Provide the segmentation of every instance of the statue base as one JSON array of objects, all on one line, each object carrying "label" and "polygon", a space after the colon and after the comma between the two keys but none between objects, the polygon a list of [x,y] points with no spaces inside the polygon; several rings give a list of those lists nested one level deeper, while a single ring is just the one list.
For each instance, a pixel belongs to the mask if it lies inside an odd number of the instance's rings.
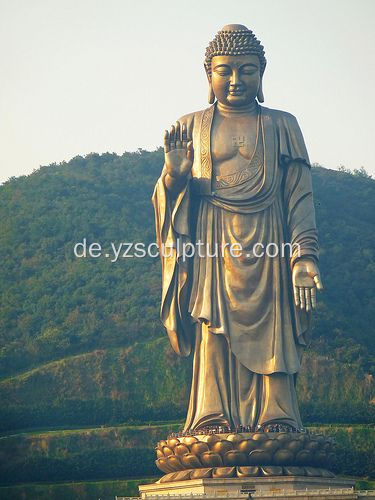
[{"label": "statue base", "polygon": [[159,469],[166,474],[161,482],[210,478],[222,478],[262,476],[317,476],[330,477],[335,476],[328,471],[334,458],[334,440],[328,436],[308,433],[294,432],[238,432],[188,435],[190,436],[170,436],[165,440],[159,441],[156,447],[157,460],[156,464]]},{"label": "statue base", "polygon": [[263,477],[225,478],[210,478],[192,479],[169,482],[160,482],[139,486],[139,491],[142,499],[148,499],[166,496],[170,499],[187,497],[195,495],[210,497],[233,499],[242,498],[284,498],[293,499],[293,491],[298,499],[304,500],[303,490],[306,490],[306,498],[313,496],[318,498],[357,499],[357,494],[353,491],[354,481],[348,479],[299,476],[265,476]]},{"label": "statue base", "polygon": [[245,432],[230,431],[225,433],[220,426],[217,431],[206,433],[200,431],[187,435],[171,435],[165,440],[159,441],[156,447],[157,460],[156,465],[164,474],[157,483],[140,486],[139,490],[142,498],[147,499],[165,497],[169,499],[199,496],[222,498],[288,498],[310,499],[310,497],[343,499],[360,498],[353,488],[354,480],[338,478],[329,470],[334,460],[334,440],[328,436],[296,431],[287,431],[280,429],[267,431]]}]

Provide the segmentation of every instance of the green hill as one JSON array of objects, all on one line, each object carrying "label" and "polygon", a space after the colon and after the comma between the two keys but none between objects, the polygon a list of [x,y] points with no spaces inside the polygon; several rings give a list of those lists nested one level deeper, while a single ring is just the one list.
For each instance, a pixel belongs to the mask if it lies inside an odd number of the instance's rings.
[{"label": "green hill", "polygon": [[[66,163],[44,167],[29,176],[11,179],[0,187],[0,305],[0,377],[0,391],[3,401],[0,424],[3,429],[48,425],[97,424],[161,418],[180,418],[185,412],[191,360],[179,360],[168,347],[159,318],[160,288],[160,266],[157,258],[119,258],[115,263],[107,258],[76,258],[73,251],[76,242],[100,243],[106,252],[112,242],[154,242],[153,213],[150,198],[163,161],[163,151],[140,151],[119,156],[110,154],[77,157]],[[373,417],[375,351],[373,319],[375,315],[375,181],[360,172],[355,175],[313,166],[312,171],[321,248],[321,270],[325,287],[314,322],[313,342],[300,379],[300,397],[306,421],[327,421],[334,416],[339,421],[369,422]]]},{"label": "green hill", "polygon": [[[100,243],[104,253],[110,252],[110,243],[133,242],[154,242],[154,224],[151,195],[163,161],[162,150],[153,152],[141,151],[120,156],[109,154],[77,157],[67,163],[44,167],[29,176],[11,179],[0,187],[0,399],[0,484],[35,482],[0,488],[0,495],[9,498],[87,498],[118,494],[134,495],[141,476],[159,474],[153,463],[155,442],[180,426],[186,412],[191,374],[191,359],[178,358],[172,351],[159,320],[160,288],[160,266],[157,258],[119,258],[116,263],[107,258],[76,258],[72,249],[77,242]],[[332,171],[317,166],[312,169],[321,251],[321,268],[325,291],[321,296],[314,322],[312,345],[306,354],[298,381],[298,392],[304,423],[320,425],[320,430],[334,434],[338,442],[337,472],[374,476],[373,450],[375,436],[370,424],[375,421],[375,351],[373,320],[375,316],[375,182],[364,174]],[[39,481],[87,481],[78,483],[35,484]]]}]

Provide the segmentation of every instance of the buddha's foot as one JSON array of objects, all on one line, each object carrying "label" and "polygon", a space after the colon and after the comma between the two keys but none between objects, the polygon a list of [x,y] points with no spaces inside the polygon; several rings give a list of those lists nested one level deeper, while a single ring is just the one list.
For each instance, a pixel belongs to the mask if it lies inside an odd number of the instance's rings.
[{"label": "buddha's foot", "polygon": [[292,432],[290,433],[297,432],[304,432],[303,430],[286,423],[269,423],[259,426],[257,430],[263,432]]}]

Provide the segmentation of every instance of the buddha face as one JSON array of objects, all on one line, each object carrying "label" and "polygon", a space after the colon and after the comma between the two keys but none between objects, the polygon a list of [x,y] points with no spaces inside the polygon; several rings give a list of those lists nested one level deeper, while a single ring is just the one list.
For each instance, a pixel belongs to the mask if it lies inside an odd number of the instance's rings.
[{"label": "buddha face", "polygon": [[239,107],[248,105],[255,100],[261,83],[260,66],[260,62],[257,55],[237,55],[235,56],[213,56],[211,63],[211,83],[213,91],[218,101],[222,104],[232,107]]}]

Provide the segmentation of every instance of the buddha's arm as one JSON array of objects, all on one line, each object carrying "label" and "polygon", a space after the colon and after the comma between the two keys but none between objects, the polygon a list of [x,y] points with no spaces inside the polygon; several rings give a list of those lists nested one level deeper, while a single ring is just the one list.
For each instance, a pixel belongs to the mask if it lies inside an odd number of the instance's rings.
[{"label": "buddha's arm", "polygon": [[178,195],[184,188],[186,184],[187,180],[187,176],[182,176],[178,178],[172,177],[169,173],[165,172],[163,180],[165,186],[170,193],[173,198],[176,198]]},{"label": "buddha's arm", "polygon": [[292,271],[294,294],[296,305],[307,310],[315,307],[315,288],[322,289],[318,265],[319,259],[319,252],[318,235],[316,227],[311,175],[310,168],[302,162],[295,161],[286,166],[284,182],[284,199],[286,214],[287,229],[289,241],[292,245],[292,253],[290,261]]},{"label": "buddha's arm", "polygon": [[192,122],[191,115],[187,115],[176,122],[176,126],[172,125],[169,131],[165,130],[164,139],[165,167],[163,181],[165,186],[174,198],[183,190],[190,174],[193,162],[193,146],[191,138]]},{"label": "buddha's arm", "polygon": [[[188,262],[181,259],[180,250],[185,244],[190,243],[190,196],[189,185],[184,189],[188,175],[185,171],[190,169],[188,154],[187,138],[181,137],[174,126],[171,132],[166,133],[164,145],[165,149],[165,164],[161,176],[156,184],[153,196],[153,203],[155,212],[156,234],[162,265],[162,286],[161,319],[167,331],[172,346],[176,353],[185,356],[189,355],[191,348],[193,335],[188,308],[188,294],[189,286]],[[174,167],[179,171],[179,176],[175,176]]]},{"label": "buddha's arm", "polygon": [[286,168],[284,183],[284,198],[287,215],[287,224],[289,240],[293,247],[293,252],[291,258],[291,266],[301,257],[308,257],[318,262],[319,254],[318,236],[315,219],[315,210],[313,202],[313,194],[310,168],[301,162],[291,162]]}]

